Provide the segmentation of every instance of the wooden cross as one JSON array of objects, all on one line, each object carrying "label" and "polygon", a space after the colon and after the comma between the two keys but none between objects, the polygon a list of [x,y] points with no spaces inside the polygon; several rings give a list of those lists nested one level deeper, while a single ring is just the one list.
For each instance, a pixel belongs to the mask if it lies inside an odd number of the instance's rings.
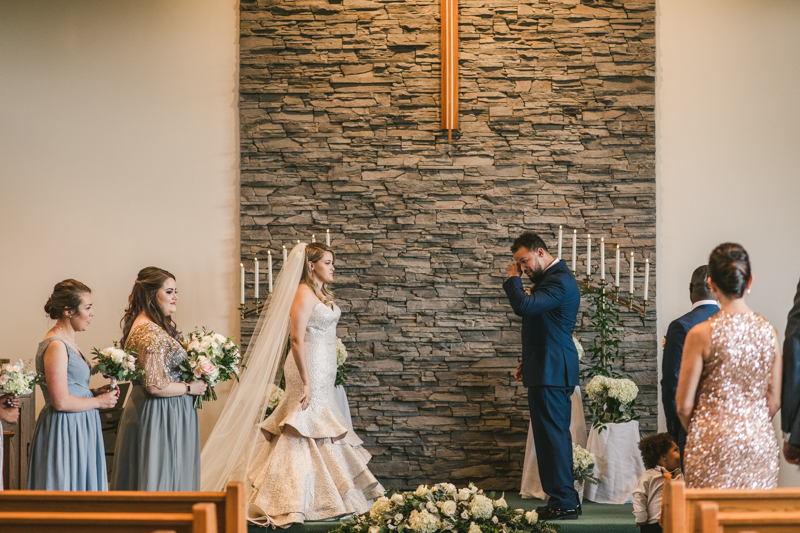
[{"label": "wooden cross", "polygon": [[452,143],[452,129],[458,129],[458,95],[459,91],[458,78],[458,0],[441,0],[441,104],[442,108],[441,117],[441,128],[448,130],[448,143]]}]

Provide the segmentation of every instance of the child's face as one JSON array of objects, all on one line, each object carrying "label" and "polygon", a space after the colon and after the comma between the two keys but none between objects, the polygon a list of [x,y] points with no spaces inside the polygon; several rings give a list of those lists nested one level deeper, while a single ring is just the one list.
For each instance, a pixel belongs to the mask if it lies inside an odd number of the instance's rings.
[{"label": "child's face", "polygon": [[658,464],[667,470],[671,472],[681,466],[680,457],[680,451],[678,446],[673,441],[671,449],[660,457]]}]

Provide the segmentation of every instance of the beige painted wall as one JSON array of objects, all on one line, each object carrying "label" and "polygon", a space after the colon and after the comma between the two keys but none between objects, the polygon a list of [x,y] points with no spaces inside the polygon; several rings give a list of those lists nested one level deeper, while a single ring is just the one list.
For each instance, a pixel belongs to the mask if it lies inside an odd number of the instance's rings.
[{"label": "beige painted wall", "polygon": [[[238,267],[238,130],[237,119],[238,15],[236,1],[186,0],[121,2],[48,0],[41,2],[0,2],[0,279],[5,280],[0,318],[4,341],[0,357],[32,359],[38,342],[51,325],[42,308],[56,281],[73,276],[93,288],[96,315],[90,329],[76,338],[82,348],[104,347],[120,335],[119,321],[138,269],[152,264],[176,274],[180,296],[177,322],[184,331],[202,324],[226,333],[239,332],[236,311]],[[201,411],[201,434],[206,437],[218,412],[213,404]]]},{"label": "beige painted wall", "polygon": [[[659,338],[665,334],[669,321],[689,310],[688,283],[693,268],[705,263],[712,248],[723,241],[741,242],[750,254],[755,278],[749,303],[778,329],[781,339],[800,273],[800,252],[795,235],[800,224],[800,178],[797,167],[800,162],[800,105],[797,98],[800,72],[800,3],[789,0],[745,1],[711,1],[671,0],[658,3],[657,26],[657,245]],[[783,463],[779,482],[784,486],[800,486],[800,470]]]}]

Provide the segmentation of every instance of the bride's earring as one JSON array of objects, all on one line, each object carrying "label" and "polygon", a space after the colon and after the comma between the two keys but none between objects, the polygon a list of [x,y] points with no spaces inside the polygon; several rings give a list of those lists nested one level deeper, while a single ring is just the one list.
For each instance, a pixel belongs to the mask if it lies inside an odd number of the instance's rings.
[{"label": "bride's earring", "polygon": [[750,288],[749,288],[746,290],[747,294],[750,294],[751,292]]}]

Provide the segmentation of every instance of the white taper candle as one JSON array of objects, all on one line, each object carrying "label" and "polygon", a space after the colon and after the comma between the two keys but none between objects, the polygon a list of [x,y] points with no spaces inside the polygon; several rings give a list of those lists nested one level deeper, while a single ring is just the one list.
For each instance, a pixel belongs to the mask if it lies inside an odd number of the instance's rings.
[{"label": "white taper candle", "polygon": [[331,240],[330,231],[328,228],[326,231],[326,245],[329,246],[330,246]]},{"label": "white taper candle", "polygon": [[574,230],[573,234],[572,253],[572,268],[573,272],[577,272],[577,230]]},{"label": "white taper candle", "polygon": [[561,259],[562,255],[562,240],[563,232],[561,224],[559,227],[558,240],[558,253],[557,258]]},{"label": "white taper candle", "polygon": [[629,291],[631,296],[633,296],[634,292],[634,277],[635,263],[634,252],[631,252],[630,267],[630,284]]},{"label": "white taper candle", "polygon": [[245,305],[245,269],[243,263],[240,263],[240,267],[241,289],[241,295],[240,299],[241,301],[241,305]]},{"label": "white taper candle", "polygon": [[587,236],[587,276],[591,276],[591,236],[589,233]]},{"label": "white taper candle", "polygon": [[649,288],[649,273],[650,267],[649,258],[647,258],[646,261],[645,273],[644,290],[644,300],[648,300]]},{"label": "white taper candle", "polygon": [[259,298],[259,275],[260,271],[259,266],[259,261],[257,258],[254,260],[255,268],[255,299],[258,300]]},{"label": "white taper candle", "polygon": [[284,266],[287,260],[287,250],[285,245],[282,245],[283,254],[283,258]]},{"label": "white taper candle", "polygon": [[273,269],[271,251],[268,251],[268,289],[269,293],[273,293]]},{"label": "white taper candle", "polygon": [[316,242],[315,235],[312,235],[311,240],[312,243],[315,243]]},{"label": "white taper candle", "polygon": [[615,285],[618,289],[620,285],[620,250],[619,245],[616,245],[616,260],[615,281]]},{"label": "white taper candle", "polygon": [[600,276],[601,280],[605,280],[605,255],[604,242],[604,238],[601,238],[600,249]]}]

